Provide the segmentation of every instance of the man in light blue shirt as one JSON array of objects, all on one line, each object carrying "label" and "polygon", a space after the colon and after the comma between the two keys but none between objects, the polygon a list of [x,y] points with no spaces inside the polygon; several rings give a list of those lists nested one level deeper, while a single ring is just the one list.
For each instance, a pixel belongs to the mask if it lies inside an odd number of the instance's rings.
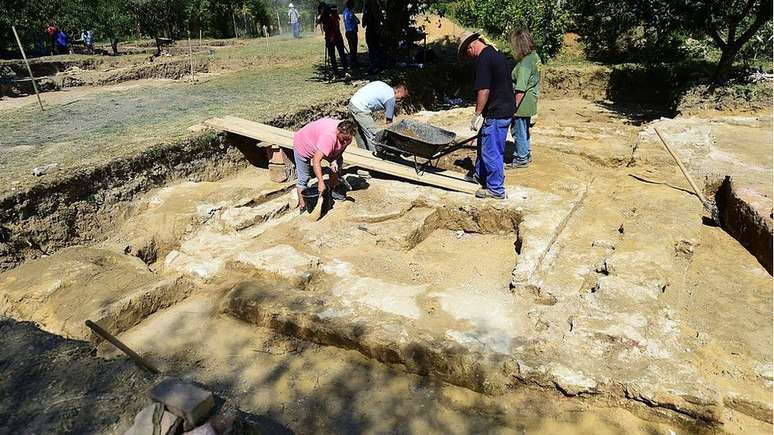
[{"label": "man in light blue shirt", "polygon": [[289,22],[292,28],[292,31],[294,38],[300,38],[300,27],[299,14],[292,3],[289,3],[288,16]]},{"label": "man in light blue shirt", "polygon": [[376,153],[377,151],[375,140],[378,131],[372,113],[384,111],[387,123],[392,123],[397,103],[408,97],[409,93],[405,84],[401,83],[393,87],[381,81],[374,81],[367,84],[360,89],[351,97],[348,109],[358,126],[358,131],[355,136],[358,146]]},{"label": "man in light blue shirt", "polygon": [[345,36],[348,42],[350,55],[351,65],[353,67],[357,66],[358,35],[358,27],[360,21],[353,11],[354,0],[347,0],[345,4],[346,6],[343,13],[345,30]]}]

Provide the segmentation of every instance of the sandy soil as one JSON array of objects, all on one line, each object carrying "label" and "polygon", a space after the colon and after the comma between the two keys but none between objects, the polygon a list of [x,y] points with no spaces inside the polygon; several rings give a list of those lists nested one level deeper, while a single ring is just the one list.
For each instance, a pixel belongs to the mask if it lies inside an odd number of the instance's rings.
[{"label": "sandy soil", "polygon": [[[71,248],[0,275],[3,314],[36,322],[49,331],[80,339],[94,339],[85,330],[73,327],[89,317],[100,321],[169,372],[202,380],[249,412],[266,416],[299,433],[346,431],[419,433],[428,432],[587,432],[697,432],[766,433],[771,431],[771,276],[733,239],[720,229],[702,225],[700,204],[687,190],[679,172],[641,138],[650,125],[637,116],[581,100],[546,101],[534,132],[535,159],[530,169],[507,172],[509,200],[500,204],[390,180],[370,179],[368,189],[351,192],[352,201],[337,204],[319,223],[309,223],[287,205],[286,186],[271,184],[264,170],[252,169],[221,182],[177,184],[150,193],[136,204],[126,222],[99,246]],[[421,115],[417,117],[463,133],[468,108]],[[705,120],[711,127],[712,146],[725,151],[732,123]],[[719,159],[717,169],[733,160],[752,165],[764,141],[734,150],[735,159]],[[444,161],[447,166],[461,163],[470,153],[462,152]],[[77,304],[88,285],[97,285],[87,303]],[[688,141],[676,141],[682,152],[691,153]],[[699,119],[675,120],[693,128]],[[99,285],[105,278],[116,284],[108,288]]]}]

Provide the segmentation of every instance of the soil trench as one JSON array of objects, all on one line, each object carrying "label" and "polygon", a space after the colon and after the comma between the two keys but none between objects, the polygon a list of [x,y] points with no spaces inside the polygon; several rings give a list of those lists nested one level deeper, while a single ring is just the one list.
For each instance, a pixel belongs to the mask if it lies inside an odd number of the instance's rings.
[{"label": "soil trench", "polygon": [[[383,178],[346,175],[353,189],[317,222],[311,222],[294,207],[292,183],[272,183],[267,170],[233,163],[231,176],[183,179],[135,196],[106,234],[73,240],[68,247],[0,274],[0,315],[34,322],[50,333],[97,344],[103,357],[114,354],[82,325],[86,318],[99,323],[168,371],[198,377],[253,412],[267,415],[302,433],[363,428],[378,432],[397,420],[394,414],[379,424],[378,412],[397,407],[386,403],[405,399],[406,387],[421,405],[445,404],[423,416],[411,413],[408,432],[443,431],[462,433],[477,427],[556,431],[609,427],[611,431],[769,433],[772,429],[771,276],[755,256],[723,229],[703,224],[701,206],[650,134],[652,124],[643,125],[602,104],[572,99],[545,101],[533,133],[534,160],[528,169],[506,171],[506,201],[476,200],[470,196]],[[683,154],[691,154],[697,131],[708,132],[706,161],[692,160],[691,171],[714,169],[728,173],[749,188],[756,179],[740,177],[733,169],[751,158],[738,151],[731,160],[717,134],[728,129],[728,120],[664,119]],[[464,134],[468,108],[439,112],[420,112],[412,117]],[[470,165],[471,150],[460,150],[440,161],[442,166],[461,171]],[[566,419],[567,412],[581,412],[592,425]],[[701,172],[709,190],[717,178],[709,172]],[[524,399],[533,394],[547,411]],[[454,427],[465,415],[475,422]],[[771,194],[755,188],[769,202]]]}]

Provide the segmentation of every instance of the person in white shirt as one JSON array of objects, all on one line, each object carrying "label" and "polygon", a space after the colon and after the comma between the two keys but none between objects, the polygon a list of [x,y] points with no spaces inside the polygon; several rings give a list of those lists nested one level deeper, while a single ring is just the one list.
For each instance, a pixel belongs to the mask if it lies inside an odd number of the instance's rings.
[{"label": "person in white shirt", "polygon": [[300,38],[301,36],[299,13],[294,7],[294,6],[291,2],[288,6],[288,14],[289,24],[291,25],[292,31],[294,38]]},{"label": "person in white shirt", "polygon": [[348,107],[349,113],[356,122],[358,129],[355,139],[359,147],[369,150],[374,153],[378,152],[376,148],[375,139],[378,132],[372,113],[384,111],[387,123],[392,123],[397,103],[408,97],[409,93],[405,84],[401,83],[393,87],[381,81],[374,81],[367,84],[360,89],[351,97]]}]

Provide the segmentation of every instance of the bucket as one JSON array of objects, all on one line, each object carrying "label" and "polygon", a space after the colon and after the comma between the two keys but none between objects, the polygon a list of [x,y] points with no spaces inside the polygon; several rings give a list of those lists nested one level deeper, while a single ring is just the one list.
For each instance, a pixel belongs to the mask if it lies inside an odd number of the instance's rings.
[{"label": "bucket", "polygon": [[302,196],[304,200],[305,208],[305,212],[310,212],[314,209],[317,202],[319,198],[319,192],[316,186],[308,187],[302,190]]}]

